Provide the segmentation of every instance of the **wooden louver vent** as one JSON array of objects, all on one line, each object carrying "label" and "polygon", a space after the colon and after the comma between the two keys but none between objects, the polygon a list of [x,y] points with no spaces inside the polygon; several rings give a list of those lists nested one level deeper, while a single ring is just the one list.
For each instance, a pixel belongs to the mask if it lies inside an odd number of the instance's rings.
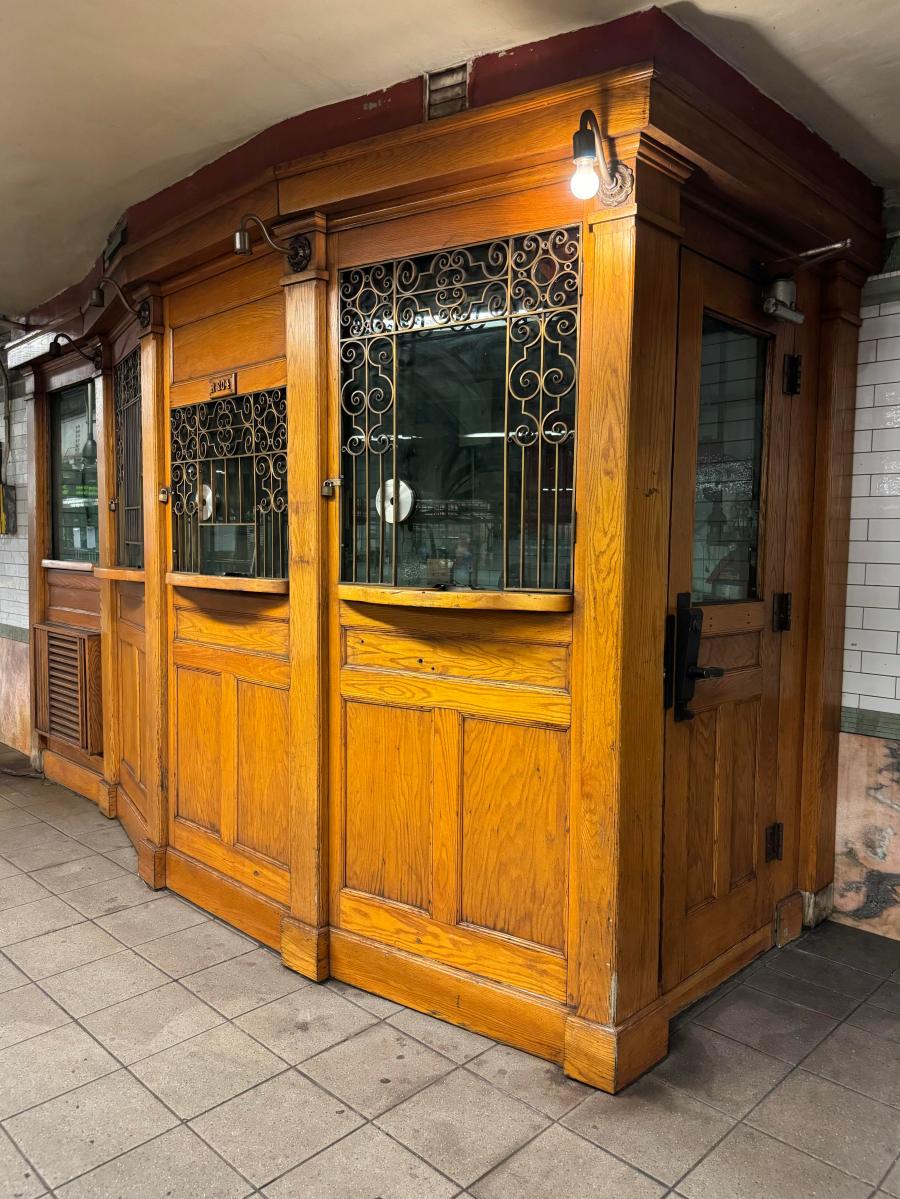
[{"label": "wooden louver vent", "polygon": [[48,623],[34,626],[34,665],[36,726],[38,731],[74,745],[89,754],[98,754],[102,748],[102,715],[100,637],[98,633]]}]

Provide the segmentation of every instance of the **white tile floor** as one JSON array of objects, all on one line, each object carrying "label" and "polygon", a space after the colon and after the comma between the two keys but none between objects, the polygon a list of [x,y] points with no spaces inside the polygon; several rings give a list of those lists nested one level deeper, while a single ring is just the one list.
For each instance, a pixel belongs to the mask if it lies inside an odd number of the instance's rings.
[{"label": "white tile floor", "polygon": [[54,785],[1,772],[22,769],[22,762],[0,752],[0,1199],[231,1199],[260,1194],[272,1199],[649,1199],[666,1195],[697,1199],[900,1199],[900,944],[829,923],[783,951],[772,952],[678,1021],[668,1059],[620,1096],[609,1097],[565,1078],[558,1067],[334,981],[318,986],[283,968],[276,955],[167,892],[151,893],[134,874],[134,857],[123,832],[84,800]]}]

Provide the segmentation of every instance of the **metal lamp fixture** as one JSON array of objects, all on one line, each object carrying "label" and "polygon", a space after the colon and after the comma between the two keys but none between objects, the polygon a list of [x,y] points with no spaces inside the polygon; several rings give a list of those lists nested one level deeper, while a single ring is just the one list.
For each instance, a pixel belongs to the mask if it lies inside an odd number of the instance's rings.
[{"label": "metal lamp fixture", "polygon": [[289,268],[292,273],[301,272],[308,267],[311,256],[311,245],[308,237],[304,234],[298,234],[284,241],[276,241],[270,233],[264,221],[255,213],[248,213],[242,217],[239,227],[234,233],[233,244],[234,253],[238,255],[251,255],[253,251],[248,225],[253,224],[258,226],[267,244],[287,258]]},{"label": "metal lamp fixture", "polygon": [[138,316],[138,309],[130,300],[119,284],[112,277],[102,275],[91,291],[89,299],[89,306],[95,308],[102,308],[106,305],[103,285],[110,285],[115,291],[127,309]]},{"label": "metal lamp fixture", "polygon": [[[59,333],[54,336],[48,347],[48,352],[51,358],[61,358],[65,348],[70,347],[93,365],[96,370],[100,370],[102,363],[102,349],[99,344],[90,352],[83,350],[69,334]],[[67,347],[64,343],[69,343]]]},{"label": "metal lamp fixture", "polygon": [[104,285],[110,285],[119,297],[124,305],[133,315],[137,316],[140,323],[143,328],[149,327],[151,316],[151,310],[149,301],[145,299],[139,305],[135,305],[114,278],[103,275],[91,290],[88,303],[89,307],[96,308],[104,308],[105,302]]},{"label": "metal lamp fixture", "polygon": [[597,116],[591,108],[582,113],[579,127],[573,136],[573,160],[575,168],[571,181],[572,192],[578,199],[588,200],[599,194],[600,203],[609,207],[617,206],[627,201],[633,190],[634,177],[630,168],[616,161],[608,162],[603,147],[602,136]]}]

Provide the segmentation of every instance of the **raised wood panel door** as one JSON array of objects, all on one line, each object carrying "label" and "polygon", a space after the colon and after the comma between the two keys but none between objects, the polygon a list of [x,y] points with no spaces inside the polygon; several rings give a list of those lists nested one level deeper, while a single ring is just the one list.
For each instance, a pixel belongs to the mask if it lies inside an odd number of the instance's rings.
[{"label": "raised wood panel door", "polygon": [[782,393],[783,356],[789,348],[789,332],[762,314],[757,284],[687,252],[682,263],[673,471],[669,611],[674,622],[679,606],[703,614],[693,699],[679,704],[678,663],[670,661],[676,695],[667,715],[665,778],[664,907],[662,966],[664,990],[690,975],[771,919],[772,889],[766,885],[766,829],[775,819],[777,800],[781,639],[773,624],[775,597],[782,590],[791,402]]},{"label": "raised wood panel door", "polygon": [[572,621],[568,616],[421,611],[342,602],[339,612],[343,665],[340,674],[337,763],[332,792],[332,834],[336,879],[333,924],[377,941],[560,1001],[565,998],[570,704],[567,673]]},{"label": "raised wood panel door", "polygon": [[118,721],[120,743],[119,782],[143,818],[147,819],[147,798],[146,775],[148,764],[146,707],[145,696],[146,677],[145,658],[145,612],[143,583],[120,582],[113,584],[112,591],[117,608],[115,632],[117,642],[116,667],[118,676],[115,696],[119,712]]},{"label": "raised wood panel door", "polygon": [[170,842],[174,848],[284,905],[289,897],[289,810],[288,801],[289,703],[288,622],[286,601],[265,596],[178,588],[173,591],[170,654],[170,747],[171,777]]}]

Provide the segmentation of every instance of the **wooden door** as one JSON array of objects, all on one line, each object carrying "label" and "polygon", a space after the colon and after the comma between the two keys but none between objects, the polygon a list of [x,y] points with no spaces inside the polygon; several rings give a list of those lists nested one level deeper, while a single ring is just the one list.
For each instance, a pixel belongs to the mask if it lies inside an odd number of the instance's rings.
[{"label": "wooden door", "polygon": [[[791,403],[782,393],[783,362],[793,328],[767,320],[761,309],[758,284],[686,251],[682,262],[671,522],[669,612],[672,643],[678,643],[678,620],[702,622],[695,668],[672,655],[667,665],[675,695],[667,713],[665,777],[664,911],[662,970],[664,990],[695,972],[771,920],[773,896],[765,845],[777,811],[780,676],[783,632],[775,631],[776,597],[783,592],[785,523]],[[685,665],[693,677],[694,696],[683,702]]]}]

